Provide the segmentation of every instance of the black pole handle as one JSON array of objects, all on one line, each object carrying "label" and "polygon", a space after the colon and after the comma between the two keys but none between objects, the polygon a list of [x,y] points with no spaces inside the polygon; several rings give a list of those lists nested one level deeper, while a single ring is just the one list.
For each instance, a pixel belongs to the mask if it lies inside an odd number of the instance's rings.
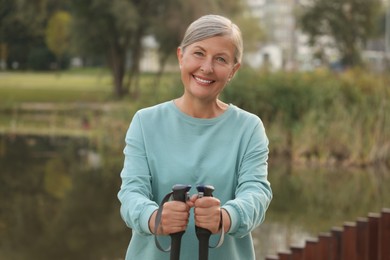
[{"label": "black pole handle", "polygon": [[[170,260],[178,260],[180,259],[180,255],[181,239],[185,231],[182,231],[170,234],[171,240],[171,247]],[[172,194],[173,200],[185,202],[188,198],[188,193],[191,188],[191,185],[189,185],[175,184],[172,189],[173,193]]]},{"label": "black pole handle", "polygon": [[[209,239],[211,235],[211,231],[207,229],[196,226],[195,228],[196,230],[196,235],[198,239],[199,243],[199,260],[208,260]],[[198,194],[198,198],[200,198],[206,196],[212,196],[212,192],[214,191],[214,187],[210,185],[197,185]]]},{"label": "black pole handle", "polygon": [[188,199],[188,193],[191,188],[191,185],[175,184],[172,188],[173,193],[172,194],[173,200],[178,201],[186,202]]}]

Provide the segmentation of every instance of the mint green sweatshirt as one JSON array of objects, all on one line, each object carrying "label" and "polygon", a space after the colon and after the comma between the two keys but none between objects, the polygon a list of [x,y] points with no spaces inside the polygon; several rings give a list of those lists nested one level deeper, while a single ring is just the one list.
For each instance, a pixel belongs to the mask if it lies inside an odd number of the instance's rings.
[{"label": "mint green sweatshirt", "polygon": [[[121,203],[121,215],[126,224],[132,229],[132,237],[126,255],[127,260],[141,259],[146,260],[158,260],[169,259],[169,253],[159,251],[155,245],[154,238],[148,226],[149,217],[158,207],[165,195],[171,191],[173,184],[192,184],[191,195],[196,193],[196,184],[207,184],[215,187],[213,195],[221,201],[221,205],[229,213],[231,220],[231,227],[221,247],[209,250],[209,259],[237,260],[241,259],[248,260],[255,259],[251,231],[262,223],[272,197],[272,192],[267,176],[268,141],[262,121],[255,115],[247,112],[231,104],[223,114],[215,118],[209,119],[193,118],[181,112],[172,100],[137,112],[133,118],[125,138],[126,144],[124,151],[125,158],[123,169],[121,173],[122,183],[118,196]],[[181,260],[189,260],[198,259],[198,242],[195,231],[192,211],[188,227],[182,238],[181,247]],[[170,236],[159,236],[159,240],[163,247],[168,247],[170,243]],[[215,245],[220,235],[211,235],[210,245]]]}]

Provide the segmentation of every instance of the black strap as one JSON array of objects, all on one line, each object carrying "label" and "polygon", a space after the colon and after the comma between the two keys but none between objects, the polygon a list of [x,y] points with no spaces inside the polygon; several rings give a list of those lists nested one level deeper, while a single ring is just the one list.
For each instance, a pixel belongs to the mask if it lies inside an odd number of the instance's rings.
[{"label": "black strap", "polygon": [[164,197],[159,207],[155,220],[154,233],[155,239],[155,243],[158,249],[164,252],[169,252],[171,248],[170,246],[166,249],[162,248],[161,244],[159,243],[157,234],[158,228],[160,224],[161,220],[161,216],[163,207],[163,204],[167,202],[170,198],[173,193],[174,192],[170,192]]}]

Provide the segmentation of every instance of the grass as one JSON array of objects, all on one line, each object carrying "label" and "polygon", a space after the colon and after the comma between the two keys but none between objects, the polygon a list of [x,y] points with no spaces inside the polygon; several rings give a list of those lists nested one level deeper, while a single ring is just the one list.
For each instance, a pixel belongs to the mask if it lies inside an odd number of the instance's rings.
[{"label": "grass", "polygon": [[18,102],[82,102],[103,101],[112,97],[112,90],[111,77],[107,71],[84,72],[80,71],[72,71],[63,73],[47,72],[43,73],[29,72],[0,72],[0,103],[3,104]]},{"label": "grass", "polygon": [[[116,111],[128,109],[130,105],[119,102],[113,104],[112,91],[111,76],[108,71],[99,69],[88,69],[86,70],[72,70],[60,73],[52,72],[0,72],[0,108],[2,112],[0,114],[0,134],[20,134],[68,136],[95,136],[98,132],[105,131],[105,126],[99,126],[98,119],[107,121]],[[82,122],[86,117],[89,121],[90,129],[84,129]]]},{"label": "grass", "polygon": [[[0,72],[0,108],[5,105],[10,105],[22,102],[50,102],[54,103],[65,102],[109,102],[113,101],[118,102],[113,93],[112,77],[109,71],[102,69],[79,69],[77,70],[71,70],[59,73],[53,72]],[[129,102],[134,102],[155,103],[177,96],[178,91],[182,91],[181,87],[177,89],[179,76],[174,73],[166,73],[162,78],[159,86],[156,85],[155,74],[141,74],[140,79],[139,100],[137,100],[127,95],[122,101]]]},{"label": "grass", "polygon": [[[140,107],[144,107],[153,104],[172,98],[173,92],[177,87],[177,74],[165,74],[159,86],[156,85],[154,74],[142,74],[140,78],[139,98],[127,96],[121,100],[114,98],[111,74],[107,70],[99,69],[83,69],[81,70],[71,70],[59,73],[53,72],[0,72],[0,134],[18,134],[74,136],[106,136],[105,139],[111,140],[114,132],[121,137],[127,128],[133,113]],[[88,129],[84,125],[84,120],[88,121]],[[123,139],[112,142],[122,144]]]}]

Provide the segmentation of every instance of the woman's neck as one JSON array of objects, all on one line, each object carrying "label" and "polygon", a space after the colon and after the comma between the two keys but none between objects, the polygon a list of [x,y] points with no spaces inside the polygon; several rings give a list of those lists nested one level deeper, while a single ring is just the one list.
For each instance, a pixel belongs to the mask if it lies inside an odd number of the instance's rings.
[{"label": "woman's neck", "polygon": [[229,105],[225,103],[218,99],[211,102],[202,101],[189,99],[184,96],[174,100],[175,105],[184,113],[192,117],[199,118],[212,118],[217,117],[226,111]]}]

